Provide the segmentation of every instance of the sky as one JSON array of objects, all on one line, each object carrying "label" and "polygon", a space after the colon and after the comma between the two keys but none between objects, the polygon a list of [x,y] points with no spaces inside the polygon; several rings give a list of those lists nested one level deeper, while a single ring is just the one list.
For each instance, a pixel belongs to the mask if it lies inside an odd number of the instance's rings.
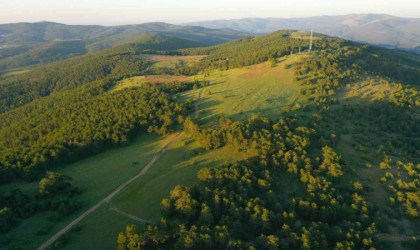
[{"label": "sky", "polygon": [[387,14],[404,17],[413,17],[420,18],[420,0],[171,0],[60,0],[0,0],[0,23],[51,21],[68,24],[89,24],[110,25],[133,24],[158,21],[180,24],[188,22],[221,19],[234,19],[250,17],[278,17],[282,18],[315,16],[369,13]]}]

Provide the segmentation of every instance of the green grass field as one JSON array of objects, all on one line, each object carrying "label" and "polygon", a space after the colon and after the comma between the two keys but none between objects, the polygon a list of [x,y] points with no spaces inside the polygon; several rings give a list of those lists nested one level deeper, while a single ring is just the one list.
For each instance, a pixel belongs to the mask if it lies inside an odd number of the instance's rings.
[{"label": "green grass field", "polygon": [[[200,148],[199,144],[186,135],[185,135],[170,144],[167,150],[155,164],[150,169],[146,174],[142,176],[132,183],[111,201],[112,205],[129,214],[151,221],[157,221],[160,217],[160,204],[161,200],[169,195],[169,191],[176,185],[192,185],[196,180],[196,172],[203,167],[213,167],[224,162],[233,162],[244,158],[243,154],[233,152],[224,148],[212,151],[206,151]],[[83,243],[87,249],[111,249],[115,246],[116,238],[119,232],[124,230],[126,224],[134,224],[141,227],[143,225],[112,210],[110,204],[106,204],[80,223],[80,231],[70,233],[68,237],[70,238],[64,249],[75,249]],[[123,217],[122,221],[116,218]]]},{"label": "green grass field", "polygon": [[[225,71],[212,71],[209,76],[199,75],[189,79],[206,80],[210,81],[211,85],[205,89],[199,105],[200,110],[204,110],[200,114],[204,121],[212,121],[220,115],[247,116],[252,112],[256,112],[266,115],[274,116],[282,112],[284,107],[292,106],[297,103],[301,86],[295,82],[293,70],[284,65],[296,63],[301,56],[293,56],[280,62],[274,67],[267,63],[257,65],[244,68]],[[201,149],[199,144],[191,139],[187,134],[170,144],[167,150],[145,175],[140,177],[132,183],[111,201],[112,205],[129,214],[150,221],[157,221],[160,217],[160,203],[162,199],[168,196],[170,190],[176,185],[192,185],[197,181],[196,176],[197,171],[203,167],[213,167],[225,162],[231,162],[246,158],[243,154],[233,152],[226,148],[210,151]],[[68,233],[69,242],[63,247],[67,249],[75,249],[83,243],[86,248],[92,248],[107,249],[115,246],[117,232],[122,231],[126,224],[135,224],[141,226],[138,222],[122,215],[111,209],[111,204],[105,204],[79,224],[79,230]],[[147,77],[141,76],[123,80],[116,89],[131,87],[147,82]],[[175,76],[162,76],[149,77],[152,81],[169,83],[179,79]],[[183,100],[196,99],[203,88],[187,92],[181,96]],[[109,233],[109,228],[113,228],[113,232]]]},{"label": "green grass field", "polygon": [[167,75],[150,75],[146,76],[138,76],[120,80],[112,90],[113,91],[118,91],[127,88],[137,87],[145,83],[159,83],[168,84],[176,82],[186,82],[191,81],[190,77],[183,76]]},{"label": "green grass field", "polygon": [[[163,138],[150,135],[143,135],[138,137],[128,146],[109,150],[97,155],[56,170],[72,177],[74,185],[83,191],[76,199],[81,202],[82,208],[75,213],[68,217],[58,220],[54,218],[55,212],[46,212],[37,214],[25,220],[8,232],[0,235],[0,245],[7,240],[11,240],[18,243],[14,246],[18,248],[31,249],[37,247],[56,232],[90,207],[102,199],[118,186],[140,171],[150,160],[156,151],[163,146],[170,136]],[[19,187],[24,191],[29,193],[33,193],[37,192],[38,183],[31,183],[17,182],[10,185],[3,185],[0,191],[10,190]],[[39,235],[39,230],[43,230],[47,233]]]},{"label": "green grass field", "polygon": [[116,240],[119,233],[120,232],[125,230],[126,225],[134,224],[140,231],[146,224],[138,223],[130,219],[111,210],[108,204],[104,204],[92,214],[80,222],[76,228],[65,234],[66,242],[60,249],[99,249],[103,250],[108,249],[116,249]]},{"label": "green grass field", "polygon": [[[181,100],[196,99],[202,90],[202,98],[199,103],[200,117],[203,122],[211,122],[221,115],[233,116],[234,119],[248,117],[252,112],[274,117],[286,109],[299,103],[301,85],[294,81],[294,70],[287,66],[296,62],[304,55],[297,55],[284,58],[273,67],[268,62],[248,67],[223,71],[212,71],[207,76],[201,75],[191,77],[165,76],[143,76],[126,79],[120,82],[114,90],[131,87],[148,82],[159,82],[170,83],[174,81],[193,80],[206,80],[210,82],[210,86],[200,89],[189,91],[181,95]],[[82,203],[83,208],[71,216],[58,220],[53,218],[55,213],[49,212],[38,214],[26,220],[6,234],[0,236],[1,241],[11,240],[19,243],[14,247],[31,248],[36,247],[79,215],[102,199],[119,185],[140,171],[160,148],[174,135],[163,138],[149,135],[137,138],[130,146],[111,150],[59,169],[59,171],[72,177],[74,185],[80,188],[83,192],[77,199]],[[129,214],[151,221],[157,221],[160,216],[160,201],[168,195],[170,190],[176,185],[192,185],[197,181],[196,172],[203,167],[213,167],[225,162],[231,162],[244,159],[245,155],[224,148],[206,152],[186,134],[172,142],[166,151],[147,173],[133,182],[111,201],[112,205]],[[79,249],[81,245],[86,249],[114,249],[117,234],[128,224],[144,225],[111,209],[111,204],[105,204],[81,221],[76,228],[66,234],[68,241],[63,249]],[[10,185],[2,186],[0,191],[18,187],[27,192],[36,192],[37,183],[21,183],[16,182]],[[39,229],[46,230],[45,234],[37,235]]]},{"label": "green grass field", "polygon": [[[210,82],[210,86],[205,88],[202,94],[200,109],[202,109],[201,118],[204,123],[216,120],[220,115],[230,116],[236,119],[241,119],[249,116],[250,114],[257,113],[271,117],[276,117],[287,108],[291,108],[299,102],[301,96],[300,91],[303,87],[294,80],[294,72],[293,67],[287,67],[287,65],[292,65],[300,60],[305,55],[296,55],[283,58],[273,67],[269,62],[247,67],[222,71],[213,71],[206,75],[201,75],[192,77],[197,80],[205,80]],[[182,96],[185,100],[192,99],[197,99],[201,89],[188,91]]]}]

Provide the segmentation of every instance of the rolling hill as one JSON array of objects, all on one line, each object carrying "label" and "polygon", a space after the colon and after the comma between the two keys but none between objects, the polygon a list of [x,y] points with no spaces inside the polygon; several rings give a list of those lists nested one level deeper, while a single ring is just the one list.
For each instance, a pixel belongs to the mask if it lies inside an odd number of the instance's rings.
[{"label": "rolling hill", "polygon": [[[134,43],[125,44],[106,50],[91,53],[87,55],[77,56],[57,62],[31,68],[24,71],[9,72],[0,78],[0,112],[4,112],[40,98],[60,91],[72,89],[87,83],[109,77],[124,77],[137,74],[144,74],[150,64],[148,59],[140,56],[149,53],[155,53],[166,54],[177,53],[176,49],[191,48],[201,45],[199,43],[184,39],[160,35],[153,36],[147,36]],[[46,60],[52,50],[55,56],[66,52],[62,48],[58,47],[54,49],[45,50],[37,54]],[[19,62],[25,63],[29,61],[27,55],[32,54],[33,50],[16,57],[23,59]]]},{"label": "rolling hill", "polygon": [[[70,57],[81,55],[87,53],[86,46],[85,42],[81,40],[68,40],[66,41],[56,41],[50,42],[43,44],[29,47],[23,46],[23,49],[21,53],[14,53],[12,49],[0,49],[0,59],[0,72],[6,70],[28,66],[47,63],[66,59]],[[8,56],[9,53],[12,56]]]},{"label": "rolling hill", "polygon": [[[0,245],[11,248],[108,249],[120,248],[201,249],[338,249],[343,248],[418,249],[420,202],[419,184],[420,112],[420,56],[407,52],[366,45],[315,33],[313,52],[306,51],[308,34],[286,29],[263,36],[250,37],[208,47],[199,47],[189,40],[160,35],[95,53],[27,69],[31,71],[7,75],[1,80],[14,85],[4,96],[8,98],[0,119],[0,184]],[[12,95],[18,89],[23,95]]]},{"label": "rolling hill", "polygon": [[[0,24],[0,71],[13,68],[60,60],[76,55],[94,51],[101,50],[128,43],[137,41],[152,36],[158,35],[174,37],[186,40],[201,46],[205,46],[223,43],[228,41],[237,39],[246,36],[246,34],[228,29],[209,29],[201,27],[187,26],[181,26],[163,23],[148,23],[136,25],[114,26],[109,27],[92,25],[70,25],[48,22],[40,22],[36,23],[27,23],[5,24]],[[29,58],[29,60],[24,60],[24,58]]]},{"label": "rolling hill", "polygon": [[189,23],[189,25],[196,25],[211,28],[226,28],[233,29],[244,32],[263,33],[269,33],[281,29],[291,29],[304,30],[308,31],[312,29],[317,32],[350,40],[392,48],[400,48],[420,53],[418,47],[420,43],[420,19],[416,18],[402,18],[393,16],[377,14],[351,14],[353,15],[333,16],[321,16],[302,18],[250,18],[234,20],[219,20]]}]

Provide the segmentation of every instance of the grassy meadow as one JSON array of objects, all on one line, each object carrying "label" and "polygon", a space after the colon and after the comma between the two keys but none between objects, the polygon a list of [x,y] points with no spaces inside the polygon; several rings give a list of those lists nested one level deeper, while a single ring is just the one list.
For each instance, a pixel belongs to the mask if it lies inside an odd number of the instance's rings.
[{"label": "grassy meadow", "polygon": [[[303,87],[294,80],[294,70],[292,65],[300,60],[305,55],[295,55],[283,58],[274,65],[268,62],[247,67],[234,69],[223,71],[218,70],[212,71],[205,75],[199,75],[192,78],[196,80],[205,80],[209,82],[211,86],[206,87],[202,93],[202,97],[200,101],[200,117],[203,123],[216,120],[220,116],[224,115],[238,119],[247,118],[250,114],[257,113],[271,117],[275,117],[288,108],[293,108],[299,101],[301,96],[300,91]],[[191,99],[196,100],[202,89],[187,91],[182,97],[186,100]]]},{"label": "grassy meadow", "polygon": [[[162,199],[168,196],[170,190],[177,185],[192,185],[196,180],[196,172],[203,167],[213,167],[223,162],[229,161],[233,162],[244,158],[244,154],[231,152],[225,148],[212,151],[205,151],[201,149],[197,142],[193,141],[188,135],[184,135],[170,144],[166,151],[147,173],[133,182],[111,201],[112,205],[127,213],[149,221],[157,221],[160,217],[160,203]],[[127,224],[135,224],[140,228],[145,225],[134,220],[122,215],[111,209],[111,204],[105,204],[79,224],[79,230],[68,233],[69,241],[64,247],[64,249],[74,249],[80,246],[81,242],[86,243],[87,248],[91,247],[99,249],[114,249],[109,246],[115,246],[116,236],[119,232],[123,230]],[[115,232],[109,232],[109,228],[113,228]]]},{"label": "grassy meadow", "polygon": [[[75,198],[83,206],[75,213],[65,218],[56,219],[55,212],[50,211],[37,214],[25,220],[8,232],[0,235],[0,243],[11,240],[18,243],[12,246],[18,248],[29,249],[39,245],[46,240],[63,227],[106,196],[113,190],[139,172],[151,159],[156,151],[162,147],[171,136],[163,138],[151,135],[143,135],[134,139],[129,146],[109,150],[94,156],[77,162],[58,169],[57,170],[64,174],[72,177],[72,183],[83,192]],[[19,187],[23,192],[33,193],[37,192],[38,183],[15,182],[9,185],[5,185],[1,186],[1,191],[6,190],[10,190]]]},{"label": "grassy meadow", "polygon": [[[188,135],[184,135],[171,143],[166,150],[145,175],[140,177],[128,186],[109,203],[103,205],[83,220],[72,230],[65,235],[66,243],[59,249],[76,249],[82,245],[87,249],[114,249],[116,236],[128,224],[135,224],[140,228],[145,225],[115,211],[110,207],[114,206],[126,213],[150,221],[157,221],[160,217],[160,201],[168,195],[170,190],[176,185],[192,185],[197,181],[196,172],[203,167],[213,167],[225,162],[232,162],[246,158],[244,154],[234,152],[228,148],[206,151]],[[146,83],[167,83],[191,81],[197,80],[209,82],[209,86],[181,93],[181,101],[197,100],[201,92],[199,103],[201,123],[210,124],[223,114],[236,119],[247,118],[250,114],[257,113],[274,118],[285,110],[295,107],[301,99],[301,90],[307,88],[294,80],[294,63],[298,62],[305,54],[284,57],[274,64],[268,62],[246,67],[223,71],[214,70],[205,74],[188,77],[184,76],[162,75],[137,76],[120,81],[112,91],[133,87]],[[26,248],[39,245],[75,218],[102,199],[119,185],[140,171],[174,134],[163,138],[150,135],[144,135],[137,138],[127,147],[113,149],[59,169],[62,173],[72,177],[74,185],[84,192],[76,199],[82,203],[82,208],[71,216],[58,220],[53,218],[55,213],[49,212],[35,215],[0,237],[2,241],[12,240],[19,243],[16,247]],[[36,192],[37,183],[27,183],[15,182],[0,188],[7,190],[18,186],[24,191]],[[156,63],[179,63],[180,58],[156,57]],[[13,240],[23,236],[24,240],[19,241]]]},{"label": "grassy meadow", "polygon": [[[75,249],[83,241],[87,248],[94,247],[105,249],[115,244],[116,232],[104,232],[112,227],[117,232],[121,231],[126,224],[134,224],[142,228],[141,223],[122,215],[110,208],[114,206],[125,212],[137,217],[150,221],[157,221],[160,217],[160,203],[162,199],[168,196],[170,190],[176,185],[192,185],[197,181],[196,176],[197,171],[204,167],[214,167],[221,163],[237,161],[246,158],[244,154],[234,152],[226,148],[209,151],[203,150],[198,143],[187,135],[184,135],[180,138],[172,142],[166,151],[147,173],[133,182],[111,201],[112,204],[105,204],[79,224],[78,229],[66,234],[69,239],[63,249]],[[196,99],[202,90],[202,98],[199,103],[200,117],[204,122],[212,121],[220,115],[231,115],[237,118],[246,117],[251,112],[258,112],[265,115],[274,116],[282,112],[284,107],[293,106],[299,99],[299,91],[301,87],[294,80],[293,69],[285,66],[296,62],[302,57],[296,55],[283,60],[273,66],[268,63],[242,68],[223,71],[213,71],[207,76],[201,75],[189,77],[182,76],[160,75],[140,76],[122,80],[113,91],[125,88],[137,86],[146,82],[157,83],[169,83],[179,81],[206,80],[210,82],[210,86],[203,89],[190,90],[181,96],[181,100]]]}]

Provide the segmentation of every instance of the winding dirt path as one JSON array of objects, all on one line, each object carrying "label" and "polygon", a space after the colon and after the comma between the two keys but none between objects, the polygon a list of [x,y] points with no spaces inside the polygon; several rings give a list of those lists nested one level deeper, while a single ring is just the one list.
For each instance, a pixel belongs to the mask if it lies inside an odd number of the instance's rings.
[{"label": "winding dirt path", "polygon": [[[140,177],[146,173],[161,156],[165,152],[167,148],[170,143],[176,140],[184,134],[184,132],[181,132],[173,138],[164,145],[163,149],[158,152],[139,173],[121,185],[113,191],[107,196],[85,212],[71,222],[66,226],[59,231],[53,236],[39,247],[38,250],[43,250],[47,248],[55,241],[64,234],[86,217],[97,209],[105,203],[109,202],[117,195],[127,186]],[[131,218],[132,215],[128,216]],[[137,218],[141,220],[143,219]]]},{"label": "winding dirt path", "polygon": [[110,209],[124,216],[132,219],[140,223],[150,224],[154,224],[154,222],[149,221],[128,213],[120,209],[113,204],[112,203],[108,203],[110,204]]},{"label": "winding dirt path", "polygon": [[[128,213],[120,209],[113,204],[109,201],[110,209],[124,216],[132,219],[135,221],[142,223],[154,224],[155,223]],[[205,89],[201,89],[201,90],[199,93],[199,95],[196,103],[195,104],[195,118],[199,118],[199,112],[200,114],[199,106],[199,102],[202,97],[204,90]],[[166,151],[166,146],[162,151],[162,153]]]}]

